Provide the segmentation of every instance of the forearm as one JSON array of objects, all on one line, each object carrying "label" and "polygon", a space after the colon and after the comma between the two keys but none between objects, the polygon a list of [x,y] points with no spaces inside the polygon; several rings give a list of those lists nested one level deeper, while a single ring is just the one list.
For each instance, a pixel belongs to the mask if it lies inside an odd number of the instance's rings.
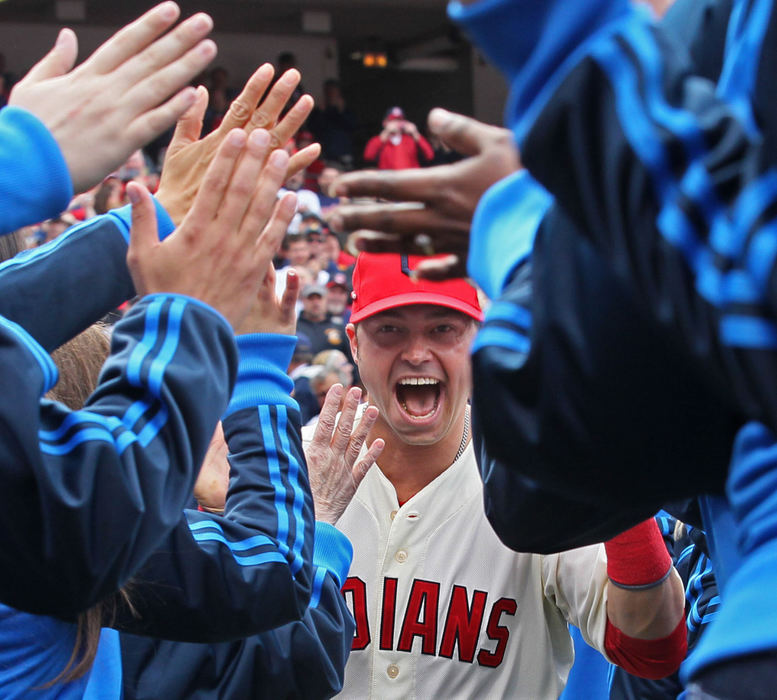
[{"label": "forearm", "polygon": [[222,423],[230,452],[231,480],[223,515],[187,510],[178,525],[136,578],[137,602],[132,603],[140,615],[135,619],[128,610],[122,611],[116,623],[122,630],[182,641],[217,642],[248,636],[302,618],[316,586],[313,552],[314,530],[313,509],[299,434],[299,417],[295,402],[289,395],[292,384],[284,372],[294,348],[294,337],[260,334],[239,337],[240,358],[237,383]]},{"label": "forearm", "polygon": [[668,577],[657,586],[644,590],[626,590],[608,582],[607,616],[610,622],[624,634],[632,638],[649,640],[662,638],[671,634],[683,617],[685,600],[682,582],[677,571],[673,568]]},{"label": "forearm", "polygon": [[[139,304],[114,330],[113,350],[102,372],[100,383],[82,411],[70,412],[61,405],[38,398],[56,381],[56,370],[45,352],[17,326],[14,346],[7,342],[14,328],[5,322],[3,387],[6,399],[0,407],[0,425],[15,439],[2,442],[3,527],[16,535],[6,541],[1,564],[9,574],[3,582],[0,598],[14,607],[40,613],[61,614],[76,613],[115,591],[137,571],[180,517],[180,510],[190,496],[196,468],[206,451],[208,440],[225,402],[236,363],[230,327],[211,310],[187,298],[156,295]],[[11,348],[18,347],[17,357],[10,355]]]}]

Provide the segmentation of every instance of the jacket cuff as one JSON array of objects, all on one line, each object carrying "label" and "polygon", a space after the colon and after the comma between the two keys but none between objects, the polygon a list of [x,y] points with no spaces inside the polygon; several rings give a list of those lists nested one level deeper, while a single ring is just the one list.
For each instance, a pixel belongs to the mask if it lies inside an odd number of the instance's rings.
[{"label": "jacket cuff", "polygon": [[475,211],[471,228],[468,273],[491,299],[498,299],[515,268],[530,255],[536,233],[553,201],[552,196],[523,169],[494,184],[482,197]]},{"label": "jacket cuff", "polygon": [[[154,197],[151,198],[155,206],[157,223],[159,240],[163,240],[175,230],[175,225],[169,215],[159,201]],[[129,243],[129,234],[131,226],[131,215],[132,205],[127,205],[111,211],[106,214],[117,220],[118,226],[127,243]]]},{"label": "jacket cuff", "polygon": [[315,534],[313,558],[313,565],[325,568],[337,581],[338,587],[342,587],[347,577],[353,555],[353,548],[347,537],[333,526],[327,523],[316,521],[315,526]]},{"label": "jacket cuff", "polygon": [[296,337],[278,334],[259,333],[236,336],[239,356],[237,381],[224,418],[240,410],[261,405],[284,405],[294,410],[299,411],[297,403],[290,395],[293,388],[293,383],[286,373],[296,344]]},{"label": "jacket cuff", "polygon": [[4,200],[0,215],[0,234],[13,231],[23,226],[54,217],[66,209],[73,196],[73,187],[67,164],[57,142],[41,121],[31,113],[18,107],[9,106],[0,110],[0,138],[3,144],[3,150],[0,154],[0,196]]}]

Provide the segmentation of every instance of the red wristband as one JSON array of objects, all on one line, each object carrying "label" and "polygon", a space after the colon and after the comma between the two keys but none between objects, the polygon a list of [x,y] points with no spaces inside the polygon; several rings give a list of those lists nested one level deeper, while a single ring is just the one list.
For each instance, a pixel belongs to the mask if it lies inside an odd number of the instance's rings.
[{"label": "red wristband", "polygon": [[625,669],[629,673],[646,679],[658,679],[666,677],[678,669],[687,654],[687,635],[685,618],[681,617],[674,631],[664,638],[649,640],[638,639],[626,635],[607,620],[605,639],[605,651],[610,661]]},{"label": "red wristband", "polygon": [[615,585],[626,588],[647,588],[655,586],[668,576],[672,566],[672,560],[667,550],[655,520],[650,518],[615,537],[605,543],[608,576]]}]

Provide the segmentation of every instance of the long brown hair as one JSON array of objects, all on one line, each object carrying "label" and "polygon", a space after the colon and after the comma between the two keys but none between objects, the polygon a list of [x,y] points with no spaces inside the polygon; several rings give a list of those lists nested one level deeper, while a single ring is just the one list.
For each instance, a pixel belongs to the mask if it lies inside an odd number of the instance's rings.
[{"label": "long brown hair", "polygon": [[[45,396],[62,403],[72,410],[82,409],[88,397],[97,385],[100,370],[110,352],[110,341],[107,327],[99,323],[91,326],[52,353],[52,357],[59,371],[59,381]],[[67,683],[85,676],[92,666],[97,652],[101,631],[106,617],[113,617],[117,597],[113,595],[78,614],[75,644],[67,664],[57,676],[41,687],[48,688],[60,683]],[[120,595],[127,596],[121,590]]]}]

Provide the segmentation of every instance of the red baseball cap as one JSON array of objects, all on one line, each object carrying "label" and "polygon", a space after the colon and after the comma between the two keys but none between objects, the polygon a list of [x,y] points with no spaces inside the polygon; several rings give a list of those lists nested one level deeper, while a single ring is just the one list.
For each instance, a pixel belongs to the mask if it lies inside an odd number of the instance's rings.
[{"label": "red baseball cap", "polygon": [[409,275],[426,256],[362,253],[357,258],[353,274],[352,311],[349,322],[356,323],[379,312],[402,306],[418,304],[429,304],[447,307],[461,312],[479,321],[484,320],[475,287],[463,278],[439,282],[413,278]]}]

